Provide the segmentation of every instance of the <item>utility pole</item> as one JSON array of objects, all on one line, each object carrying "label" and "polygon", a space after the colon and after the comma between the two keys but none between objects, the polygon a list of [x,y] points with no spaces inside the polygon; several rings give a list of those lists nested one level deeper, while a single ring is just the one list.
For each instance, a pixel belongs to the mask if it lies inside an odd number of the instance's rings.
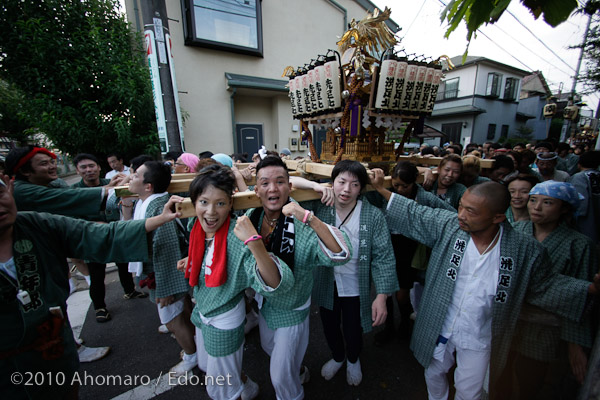
[{"label": "utility pole", "polygon": [[141,4],[145,41],[151,77],[160,146],[163,153],[170,151],[184,151],[183,138],[183,130],[179,105],[176,82],[174,74],[173,59],[170,49],[170,38],[165,0],[141,0]]},{"label": "utility pole", "polygon": [[574,99],[576,92],[576,87],[578,79],[584,53],[585,46],[587,42],[587,38],[589,33],[590,28],[592,19],[592,15],[588,15],[588,19],[581,47],[575,74],[573,78],[573,83],[571,91],[571,95]]},{"label": "utility pole", "polygon": [[[592,15],[588,14],[588,20],[585,31],[582,44],[580,50],[580,54],[579,56],[571,90],[571,99],[568,103],[568,105],[572,105],[575,98],[576,91],[576,87],[582,62],[584,51],[587,41],[592,19]],[[560,141],[564,142],[568,133],[569,129],[571,125],[571,121],[565,119],[561,133]]]}]

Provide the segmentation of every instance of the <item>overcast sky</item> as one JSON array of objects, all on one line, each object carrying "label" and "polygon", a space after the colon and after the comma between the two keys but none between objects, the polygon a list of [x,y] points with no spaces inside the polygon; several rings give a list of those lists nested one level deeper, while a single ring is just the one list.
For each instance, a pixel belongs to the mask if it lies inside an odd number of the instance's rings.
[{"label": "overcast sky", "polygon": [[[525,70],[541,70],[553,92],[557,91],[562,82],[563,93],[571,90],[580,49],[569,49],[569,46],[581,44],[588,16],[573,15],[566,21],[554,28],[546,24],[541,17],[537,21],[518,0],[513,0],[507,10],[512,12],[521,23],[534,33],[529,32],[512,16],[505,12],[497,23],[481,27],[481,31],[492,41],[480,34],[471,41],[468,55],[473,56],[481,56]],[[436,58],[441,55],[452,57],[463,54],[466,46],[466,29],[464,23],[451,34],[449,39],[444,38],[446,24],[440,22],[440,14],[448,0],[371,0],[380,8],[388,7],[392,10],[391,17],[402,29],[398,36],[402,38],[401,45],[410,53],[424,54]],[[598,108],[599,93],[583,97],[594,111]],[[585,71],[585,59],[580,70]],[[581,90],[583,85],[579,84],[576,89]],[[556,55],[546,48],[544,44],[552,50]]]}]

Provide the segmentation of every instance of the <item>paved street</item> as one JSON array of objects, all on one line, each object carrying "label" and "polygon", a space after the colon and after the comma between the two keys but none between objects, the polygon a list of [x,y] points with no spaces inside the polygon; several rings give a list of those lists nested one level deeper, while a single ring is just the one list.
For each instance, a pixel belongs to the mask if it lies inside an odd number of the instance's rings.
[{"label": "paved street", "polygon": [[[155,306],[146,299],[124,300],[117,273],[113,271],[106,275],[106,302],[113,319],[100,325],[96,321],[87,290],[76,292],[69,300],[69,319],[77,332],[81,327],[81,337],[87,346],[111,346],[111,352],[102,360],[81,365],[79,376],[83,384],[80,389],[80,399],[177,399],[182,398],[209,399],[204,388],[194,383],[191,378],[188,385],[170,385],[166,375],[169,369],[179,361],[179,346],[170,335],[158,333],[157,329],[160,324]],[[304,386],[307,399],[426,399],[426,392],[422,370],[408,349],[408,342],[392,343],[383,348],[373,346],[373,333],[366,335],[361,361],[364,377],[360,387],[350,387],[345,380],[345,367],[329,382],[320,377],[320,367],[329,359],[330,355],[322,333],[318,309],[313,305],[310,318],[311,334],[305,362],[311,373],[311,381]],[[269,379],[268,358],[261,348],[257,328],[246,337],[243,370],[260,385],[259,399],[274,399],[275,395]],[[137,376],[138,384],[103,384],[109,375],[123,380]],[[193,373],[200,375],[200,371],[196,368]],[[155,382],[161,375],[163,380]]]}]

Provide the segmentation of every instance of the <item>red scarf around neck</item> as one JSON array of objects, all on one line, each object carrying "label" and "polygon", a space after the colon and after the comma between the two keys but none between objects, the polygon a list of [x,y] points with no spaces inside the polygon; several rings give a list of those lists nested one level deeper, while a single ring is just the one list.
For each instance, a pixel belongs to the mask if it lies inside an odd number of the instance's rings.
[{"label": "red scarf around neck", "polygon": [[[227,238],[230,222],[230,216],[218,230],[215,234],[213,246],[214,246],[212,267],[206,266],[205,271],[205,287],[217,287],[225,283],[227,279]],[[202,267],[205,251],[205,243],[206,235],[200,223],[197,219],[190,234],[188,263],[185,270],[185,278],[189,280],[189,284],[193,287],[198,285],[199,275]]]}]

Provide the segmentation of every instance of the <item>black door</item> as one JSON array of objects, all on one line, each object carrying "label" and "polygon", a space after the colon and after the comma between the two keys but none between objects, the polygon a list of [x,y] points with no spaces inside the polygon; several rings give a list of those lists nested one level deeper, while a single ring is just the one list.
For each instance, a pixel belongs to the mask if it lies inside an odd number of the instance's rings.
[{"label": "black door", "polygon": [[441,130],[453,144],[461,144],[461,140],[462,122],[455,123],[443,124],[442,123]]},{"label": "black door", "polygon": [[250,159],[253,154],[258,152],[258,150],[263,144],[263,128],[262,124],[236,124],[236,131],[237,151],[240,153],[247,153]]}]

